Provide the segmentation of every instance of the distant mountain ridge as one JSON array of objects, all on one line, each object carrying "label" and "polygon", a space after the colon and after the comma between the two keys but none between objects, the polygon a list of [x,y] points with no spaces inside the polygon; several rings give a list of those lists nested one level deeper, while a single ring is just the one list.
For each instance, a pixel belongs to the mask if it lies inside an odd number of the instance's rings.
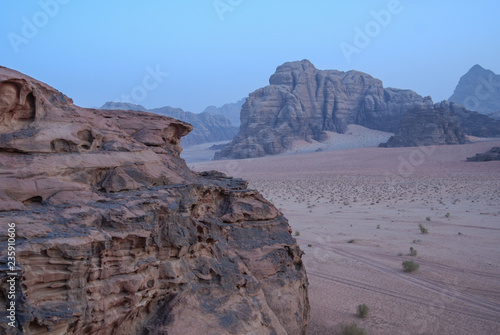
[{"label": "distant mountain ridge", "polygon": [[234,103],[227,103],[220,107],[212,106],[207,107],[204,111],[209,113],[213,115],[218,115],[218,114],[222,115],[226,117],[231,121],[234,126],[239,127],[240,125],[240,115],[241,109],[246,99],[244,98]]},{"label": "distant mountain ridge", "polygon": [[159,108],[147,109],[143,106],[129,103],[115,102],[107,102],[99,109],[116,110],[122,110],[145,111],[161,115],[173,117],[182,121],[190,123],[194,128],[189,134],[182,138],[182,143],[183,147],[210,142],[214,142],[231,140],[238,133],[238,128],[233,126],[230,120],[226,117],[222,115],[212,115],[206,112],[197,114],[177,108],[167,106]]},{"label": "distant mountain ridge", "polygon": [[495,74],[493,71],[486,69],[476,64],[464,75],[460,79],[452,95],[449,100],[464,106],[470,110],[489,115],[494,118],[500,118],[500,75]]}]

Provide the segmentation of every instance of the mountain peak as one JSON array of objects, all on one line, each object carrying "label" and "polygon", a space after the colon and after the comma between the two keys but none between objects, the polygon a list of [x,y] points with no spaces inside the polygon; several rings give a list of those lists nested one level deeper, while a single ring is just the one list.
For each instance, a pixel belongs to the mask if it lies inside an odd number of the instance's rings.
[{"label": "mountain peak", "polygon": [[471,72],[479,72],[486,71],[483,67],[478,64],[476,64],[469,70],[469,74]]},{"label": "mountain peak", "polygon": [[481,66],[476,64],[465,74],[460,79],[452,95],[449,100],[466,107],[467,109],[479,112],[485,114],[489,114],[500,111],[500,75],[495,74],[494,72]]}]

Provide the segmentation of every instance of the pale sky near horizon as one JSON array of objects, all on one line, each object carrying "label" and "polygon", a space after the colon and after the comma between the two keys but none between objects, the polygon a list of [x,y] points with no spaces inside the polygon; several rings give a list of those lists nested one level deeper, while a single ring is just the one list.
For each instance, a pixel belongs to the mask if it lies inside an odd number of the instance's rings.
[{"label": "pale sky near horizon", "polygon": [[383,81],[385,87],[412,89],[423,96],[430,95],[435,102],[449,98],[461,76],[476,64],[500,74],[500,45],[498,35],[500,31],[500,1],[401,0],[343,1],[321,0],[307,2],[303,0],[153,0],[140,2],[128,0],[88,1],[66,0],[43,0],[39,1],[10,1],[3,4],[0,16],[0,65],[15,69],[53,86],[73,99],[78,106],[99,107],[107,101],[125,101],[140,104],[148,108],[170,106],[200,113],[207,106],[235,102],[268,83],[269,76],[284,62],[308,59],[319,69],[359,70]]}]

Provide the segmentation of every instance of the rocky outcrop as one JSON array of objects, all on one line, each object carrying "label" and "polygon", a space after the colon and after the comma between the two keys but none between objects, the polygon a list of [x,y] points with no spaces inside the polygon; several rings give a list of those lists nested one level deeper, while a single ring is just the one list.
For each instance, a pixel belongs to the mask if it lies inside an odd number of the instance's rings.
[{"label": "rocky outcrop", "polygon": [[124,110],[141,111],[146,111],[157,114],[172,117],[190,123],[194,129],[186,136],[182,138],[182,143],[184,147],[205,143],[232,140],[238,131],[238,128],[232,125],[231,121],[223,115],[213,115],[206,113],[197,114],[185,111],[179,108],[174,108],[167,106],[148,110],[142,106],[129,103],[111,102],[107,102],[100,108],[103,109]]},{"label": "rocky outcrop", "polygon": [[467,110],[462,106],[451,102],[443,101],[431,107],[419,108],[409,111],[402,121],[396,134],[390,138],[387,142],[380,145],[382,147],[397,147],[456,144],[462,144],[466,143],[466,139],[465,135],[469,135],[477,137],[496,137],[500,136],[500,122],[480,113]]},{"label": "rocky outcrop", "polygon": [[464,106],[469,110],[479,112],[483,114],[490,114],[500,112],[500,75],[495,74],[493,71],[485,69],[479,65],[474,65],[465,75],[461,77],[457,85],[453,94],[449,99],[451,101]]},{"label": "rocky outcrop", "polygon": [[487,115],[482,114],[474,111],[469,111],[463,106],[452,102],[448,104],[444,101],[445,108],[448,108],[454,116],[456,116],[465,134],[473,136],[486,138],[487,137],[500,137],[500,121],[492,118]]},{"label": "rocky outcrop", "polygon": [[467,158],[467,161],[474,162],[480,162],[489,161],[500,160],[500,147],[494,147],[488,151],[484,153],[476,154],[475,156]]},{"label": "rocky outcrop", "polygon": [[242,99],[237,102],[225,104],[221,107],[211,106],[207,107],[204,111],[213,115],[222,115],[228,118],[234,126],[239,127],[240,125],[240,115],[241,109],[246,99]]},{"label": "rocky outcrop", "polygon": [[410,90],[402,90],[391,88],[384,88],[381,81],[361,72],[355,71],[318,70],[307,60],[286,63],[278,67],[276,71],[270,78],[270,85],[251,93],[242,108],[240,131],[229,146],[216,154],[215,159],[234,158],[246,158],[277,154],[289,150],[296,139],[322,141],[327,138],[326,131],[344,133],[348,124],[356,124],[378,130],[393,132],[397,130],[400,121],[408,110],[417,106],[432,105],[432,100],[421,96]]},{"label": "rocky outcrop", "polygon": [[390,138],[387,142],[380,145],[382,147],[406,147],[436,145],[463,144],[466,143],[466,139],[457,117],[453,115],[445,105],[436,104],[433,108],[417,108],[408,112],[406,116],[401,122],[398,130],[396,134]]},{"label": "rocky outcrop", "polygon": [[9,271],[17,274],[15,282],[16,328],[7,326],[7,309],[0,310],[2,332],[9,334],[212,334],[306,334],[309,311],[306,274],[301,258],[302,253],[292,235],[287,221],[277,209],[257,192],[247,188],[247,183],[216,172],[194,173],[180,157],[180,139],[192,130],[192,125],[175,119],[144,112],[85,109],[75,106],[65,95],[42,83],[12,70],[0,67],[0,223],[6,233],[8,221],[16,224],[16,266],[9,270],[7,266],[7,236],[1,234],[0,257],[0,306],[10,303],[6,282]]}]

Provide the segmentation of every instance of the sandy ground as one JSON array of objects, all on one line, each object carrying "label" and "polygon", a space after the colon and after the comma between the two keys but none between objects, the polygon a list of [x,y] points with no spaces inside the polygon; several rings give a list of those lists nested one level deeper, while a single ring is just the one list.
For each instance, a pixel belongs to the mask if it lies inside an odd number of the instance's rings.
[{"label": "sandy ground", "polygon": [[[183,147],[183,152],[182,150],[181,156],[188,164],[191,163],[206,161],[209,161],[213,159],[214,155],[217,150],[213,150],[209,149],[212,145],[219,145],[228,143],[230,141],[222,141],[220,142],[213,142],[196,145],[193,146]],[[181,144],[182,146],[182,139]]]},{"label": "sandy ground", "polygon": [[[385,132],[374,130],[361,126],[352,124],[348,126],[345,134],[341,134],[333,132],[326,132],[329,139],[323,142],[313,141],[311,143],[304,141],[296,141],[293,148],[289,151],[279,156],[293,155],[303,153],[312,153],[318,151],[331,151],[351,149],[355,148],[376,147],[381,143],[386,142],[394,134]],[[230,141],[223,141],[221,142],[214,142],[186,147],[182,151],[181,156],[188,164],[212,160],[216,151],[208,149],[213,145],[225,144]]]},{"label": "sandy ground", "polygon": [[[311,310],[310,335],[331,334],[340,323],[355,322],[372,334],[500,334],[500,161],[479,163],[465,162],[465,158],[500,145],[500,140],[463,145],[416,148],[367,148],[310,153],[234,161],[217,161],[189,164],[198,171],[215,169],[250,181],[250,187],[257,189],[280,209],[288,219],[305,254],[303,259],[308,273]],[[401,264],[405,260],[414,260],[420,264],[420,269],[412,273],[403,272]],[[363,303],[370,307],[370,316],[362,320],[355,315],[356,306]],[[410,246],[417,250],[417,256],[409,256]],[[427,228],[429,232],[422,235],[419,224]]]},{"label": "sandy ground", "polygon": [[294,147],[284,155],[303,153],[309,153],[319,151],[331,151],[370,147],[378,147],[379,144],[387,142],[389,138],[394,134],[370,129],[359,125],[352,124],[347,126],[347,131],[343,134],[327,131],[328,140],[321,142],[314,141],[311,143],[304,141],[298,141],[294,143]]}]

